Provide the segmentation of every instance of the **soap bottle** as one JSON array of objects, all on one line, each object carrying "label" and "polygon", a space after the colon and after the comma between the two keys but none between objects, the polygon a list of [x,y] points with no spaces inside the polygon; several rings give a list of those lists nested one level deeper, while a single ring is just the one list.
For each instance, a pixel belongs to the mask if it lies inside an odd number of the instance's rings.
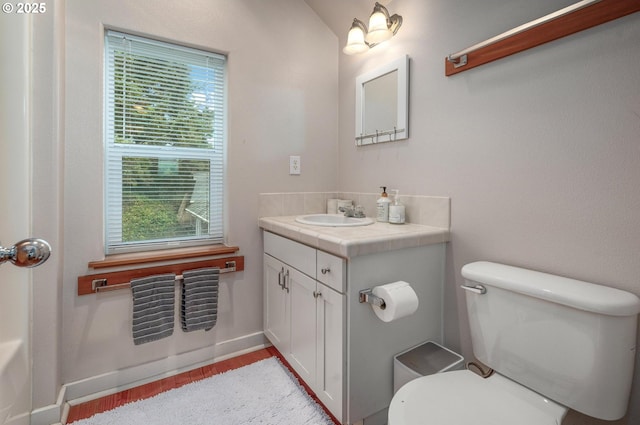
[{"label": "soap bottle", "polygon": [[394,192],[394,199],[393,203],[389,205],[389,223],[396,224],[405,224],[405,206],[399,202],[399,189],[393,189],[392,192]]},{"label": "soap bottle", "polygon": [[389,222],[389,206],[391,202],[388,197],[386,191],[386,187],[381,187],[383,190],[381,196],[377,201],[377,221],[382,222]]}]

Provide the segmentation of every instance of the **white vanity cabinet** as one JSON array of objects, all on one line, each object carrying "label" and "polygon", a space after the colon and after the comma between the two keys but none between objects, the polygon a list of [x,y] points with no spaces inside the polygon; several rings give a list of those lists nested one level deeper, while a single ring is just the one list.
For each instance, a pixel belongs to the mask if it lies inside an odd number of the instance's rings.
[{"label": "white vanity cabinet", "polygon": [[[262,219],[264,242],[264,333],[322,402],[343,425],[386,425],[388,407],[393,395],[393,356],[426,341],[442,342],[442,304],[445,263],[444,231],[412,225],[397,226],[384,223],[376,223],[363,229],[351,228],[347,231],[337,228],[298,227],[293,218]],[[370,304],[360,302],[359,292],[397,281],[405,281],[411,284],[419,299],[419,306],[414,314],[387,323],[379,319]],[[388,237],[389,232],[404,232],[405,238]],[[426,242],[420,239],[425,234]]]},{"label": "white vanity cabinet", "polygon": [[264,236],[264,327],[265,335],[284,356],[294,369],[335,417],[342,421],[343,415],[345,313],[346,305],[344,290],[345,286],[345,260],[265,231]]}]

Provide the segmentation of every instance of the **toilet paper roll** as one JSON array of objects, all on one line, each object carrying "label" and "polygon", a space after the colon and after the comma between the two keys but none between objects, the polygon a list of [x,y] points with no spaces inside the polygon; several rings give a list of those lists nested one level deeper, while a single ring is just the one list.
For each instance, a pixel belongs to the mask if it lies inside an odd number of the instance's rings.
[{"label": "toilet paper roll", "polygon": [[419,303],[417,295],[408,282],[400,281],[374,287],[372,291],[373,294],[383,299],[385,303],[385,309],[372,305],[374,312],[378,318],[385,322],[389,322],[411,315],[417,310]]}]

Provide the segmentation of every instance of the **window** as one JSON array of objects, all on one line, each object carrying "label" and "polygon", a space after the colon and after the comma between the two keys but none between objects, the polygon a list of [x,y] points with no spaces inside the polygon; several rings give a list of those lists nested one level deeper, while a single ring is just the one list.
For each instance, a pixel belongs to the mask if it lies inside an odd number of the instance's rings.
[{"label": "window", "polygon": [[221,55],[111,31],[105,35],[105,181],[106,253],[113,253],[223,242],[224,159],[226,106],[225,75],[226,58]]}]

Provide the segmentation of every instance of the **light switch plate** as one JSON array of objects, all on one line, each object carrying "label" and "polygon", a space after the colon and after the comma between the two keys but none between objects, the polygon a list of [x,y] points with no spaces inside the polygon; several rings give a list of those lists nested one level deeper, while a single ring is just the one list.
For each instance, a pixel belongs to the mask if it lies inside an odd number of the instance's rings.
[{"label": "light switch plate", "polygon": [[292,175],[300,175],[301,173],[301,161],[300,156],[290,156],[289,161],[289,174]]}]

